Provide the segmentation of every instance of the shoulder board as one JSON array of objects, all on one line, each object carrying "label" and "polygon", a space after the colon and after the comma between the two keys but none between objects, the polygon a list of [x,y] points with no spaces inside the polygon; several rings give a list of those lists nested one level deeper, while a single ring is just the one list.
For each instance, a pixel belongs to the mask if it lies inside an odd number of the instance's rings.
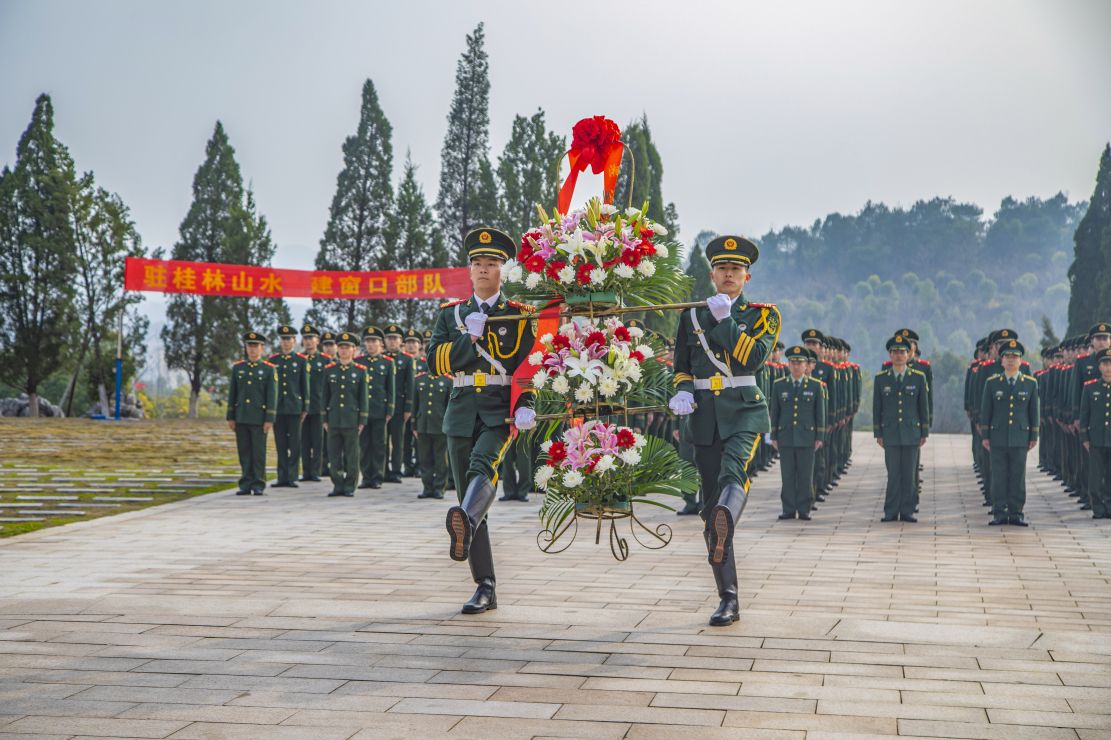
[{"label": "shoulder board", "polygon": [[274,360],[272,359],[280,358],[280,353],[275,353],[271,355],[269,359]]},{"label": "shoulder board", "polygon": [[930,361],[922,359],[918,359],[917,362],[920,364],[928,366],[930,365]]},{"label": "shoulder board", "polygon": [[826,388],[827,386],[826,382],[820,379],[816,378],[810,378],[813,380],[817,382],[822,388]]},{"label": "shoulder board", "polygon": [[1029,367],[1030,365],[1030,363],[1026,360],[1022,360],[1020,364],[1024,367]]},{"label": "shoulder board", "polygon": [[915,374],[921,375],[922,377],[926,377],[924,372],[921,371],[913,368],[908,368],[909,372]]},{"label": "shoulder board", "polygon": [[459,299],[454,301],[450,301],[442,304],[440,306],[441,309],[455,306],[463,303],[469,299],[463,298],[465,299]]},{"label": "shoulder board", "polygon": [[351,363],[356,367],[360,369],[365,371],[367,368],[367,366],[356,362]]},{"label": "shoulder board", "polygon": [[379,356],[391,362],[394,362],[394,358],[390,356],[386,355],[382,354],[384,355]]},{"label": "shoulder board", "polygon": [[307,359],[307,356],[304,354],[299,352],[298,351],[297,356],[303,359]]},{"label": "shoulder board", "polygon": [[997,373],[990,376],[989,376],[987,380],[990,381],[996,379],[1001,379],[1003,378],[1003,374],[999,373]]},{"label": "shoulder board", "polygon": [[888,369],[884,369],[876,373],[876,376],[886,375],[890,374]]},{"label": "shoulder board", "polygon": [[773,381],[773,384],[776,383],[782,382],[789,379],[789,376],[785,376],[778,378]]},{"label": "shoulder board", "polygon": [[1092,379],[1084,382],[1084,384],[1085,386],[1094,384],[1100,381],[1100,379]]},{"label": "shoulder board", "polygon": [[1083,353],[1079,355],[1078,354],[1078,359],[1081,359],[1089,357],[1091,353]]},{"label": "shoulder board", "polygon": [[429,375],[428,371],[423,371],[418,373],[415,377],[418,378],[424,377]]},{"label": "shoulder board", "polygon": [[335,361],[324,366],[326,370],[327,369],[331,368],[336,366],[337,364]]},{"label": "shoulder board", "polygon": [[758,303],[752,302],[754,303],[748,303],[749,307],[760,308],[769,308],[779,310],[775,304],[767,303]]},{"label": "shoulder board", "polygon": [[887,367],[891,367],[893,365],[892,361],[888,360],[883,363],[882,367],[887,368]]},{"label": "shoulder board", "polygon": [[248,361],[244,360],[240,360],[235,362],[234,361],[233,366],[234,366],[246,363]]},{"label": "shoulder board", "polygon": [[271,367],[272,367],[276,368],[277,366],[276,365],[272,363],[267,361],[263,361],[263,363]]},{"label": "shoulder board", "polygon": [[859,370],[861,366],[857,363],[851,363],[852,368],[855,370]]},{"label": "shoulder board", "polygon": [[532,313],[536,311],[536,307],[529,304],[514,300],[507,300],[508,305],[525,313]]},{"label": "shoulder board", "polygon": [[407,352],[403,350],[402,350],[401,354],[402,354],[410,358],[413,358],[417,356],[415,355]]}]

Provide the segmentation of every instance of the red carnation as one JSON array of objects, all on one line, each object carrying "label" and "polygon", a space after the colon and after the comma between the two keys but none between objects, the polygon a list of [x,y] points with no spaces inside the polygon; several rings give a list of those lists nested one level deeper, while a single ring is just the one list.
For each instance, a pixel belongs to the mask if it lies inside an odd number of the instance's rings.
[{"label": "red carnation", "polygon": [[568,349],[570,346],[570,342],[568,338],[562,334],[557,334],[553,337],[552,344],[553,350]]},{"label": "red carnation", "polygon": [[632,268],[634,268],[638,266],[641,260],[641,255],[639,251],[632,249],[626,249],[621,256],[622,263]]},{"label": "red carnation", "polygon": [[548,264],[546,269],[546,273],[550,279],[557,281],[559,280],[558,273],[566,266],[566,262],[561,260],[555,260]]},{"label": "red carnation", "polygon": [[650,228],[646,227],[641,229],[640,234],[642,238],[647,239],[651,238],[654,234],[654,230]]},{"label": "red carnation", "polygon": [[615,329],[614,334],[615,339],[622,341],[627,342],[631,341],[631,336],[628,330],[625,326],[620,326]]},{"label": "red carnation", "polygon": [[635,443],[635,437],[633,432],[627,428],[618,429],[617,436],[617,446],[624,449],[632,448]]},{"label": "red carnation", "polygon": [[642,239],[638,245],[637,250],[643,255],[656,255],[656,249],[654,244],[646,239]]},{"label": "red carnation", "polygon": [[643,354],[638,351],[632,351],[630,354],[630,358],[635,360],[639,363],[644,362],[644,358]]},{"label": "red carnation", "polygon": [[549,459],[549,463],[553,465],[557,465],[565,459],[567,454],[565,446],[563,442],[554,442],[549,449],[548,453]]},{"label": "red carnation", "polygon": [[529,272],[538,273],[542,272],[546,264],[544,259],[538,255],[534,255],[529,257],[524,266]]},{"label": "red carnation", "polygon": [[606,338],[604,333],[600,331],[591,331],[588,335],[585,341],[586,346],[604,346],[606,343]]},{"label": "red carnation", "polygon": [[534,253],[531,246],[525,245],[518,251],[516,258],[518,262],[522,264],[532,257]]}]

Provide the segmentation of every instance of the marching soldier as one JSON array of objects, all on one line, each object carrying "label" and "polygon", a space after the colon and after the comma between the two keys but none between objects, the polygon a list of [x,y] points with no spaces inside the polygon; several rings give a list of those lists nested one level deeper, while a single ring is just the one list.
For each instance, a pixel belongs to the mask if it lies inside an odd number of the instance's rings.
[{"label": "marching soldier", "polygon": [[285,325],[278,328],[280,352],[270,356],[270,362],[277,367],[279,386],[277,416],[274,427],[277,456],[277,479],[273,487],[298,487],[297,481],[301,452],[301,426],[308,413],[310,385],[310,369],[304,355],[294,351],[297,333],[293,327]]},{"label": "marching soldier", "polygon": [[1079,427],[1079,436],[1085,451],[1089,453],[1089,476],[1088,491],[1094,519],[1111,518],[1111,456],[1111,350],[1104,348],[1094,353],[1101,377],[1087,381],[1084,387],[1080,408]]},{"label": "marching soldier", "polygon": [[356,343],[355,334],[343,332],[337,336],[338,359],[324,368],[321,378],[324,426],[329,432],[329,456],[333,488],[328,497],[353,497],[360,470],[360,436],[367,422],[368,412],[367,372],[365,367],[353,361]]},{"label": "marching soldier", "polygon": [[[804,346],[814,353],[816,360],[810,374],[824,385],[831,407],[834,400],[833,392],[834,369],[831,363],[827,361],[825,346],[826,338],[822,332],[813,327],[804,331],[801,337]],[[831,490],[833,481],[827,475],[827,451],[824,447],[816,452],[815,463],[815,499],[820,502],[825,500],[825,494]],[[827,420],[832,424],[835,419]]]},{"label": "marching soldier", "polygon": [[1010,524],[1027,527],[1023,514],[1026,495],[1025,486],[1025,469],[1027,454],[1037,443],[1039,420],[1039,402],[1036,380],[1020,372],[1024,348],[1016,339],[1003,342],[1000,352],[1003,372],[994,374],[985,382],[981,398],[980,422],[984,448],[990,453],[993,511],[992,525]]},{"label": "marching soldier", "polygon": [[782,513],[778,519],[791,519],[810,520],[814,453],[823,446],[826,432],[826,400],[819,382],[805,375],[807,356],[805,348],[797,345],[787,350],[789,375],[778,379],[773,383],[770,397],[771,443],[779,453],[782,482]]},{"label": "marching soldier", "polygon": [[404,331],[396,324],[391,324],[385,329],[386,356],[394,361],[395,373],[395,412],[387,425],[388,449],[386,483],[402,483],[404,451],[407,446],[405,439],[407,427],[412,414],[412,401],[411,396],[414,373],[414,358],[402,349]]},{"label": "marching soldier", "polygon": [[241,470],[237,495],[264,495],[266,468],[266,436],[274,423],[278,401],[278,380],[276,366],[262,359],[265,336],[251,331],[243,335],[246,357],[233,365],[229,381],[226,419],[230,428],[235,432],[237,449]]},{"label": "marching soldier", "polygon": [[[335,360],[337,356],[337,349],[335,341],[335,334],[328,330],[324,330],[321,334],[320,352],[326,364]],[[322,430],[321,457],[321,475],[330,477],[329,461],[328,454],[328,438],[327,429]]]},{"label": "marching soldier", "polygon": [[468,233],[464,240],[474,294],[469,298],[443,304],[437,318],[428,355],[432,373],[453,376],[453,389],[442,426],[448,438],[448,454],[460,504],[449,509],[446,524],[450,539],[449,556],[456,561],[468,560],[477,589],[474,595],[462,608],[463,613],[474,614],[497,608],[495,575],[486,514],[494,501],[499,465],[512,436],[506,418],[512,414],[516,428],[526,430],[535,427],[531,388],[522,390],[516,409],[511,408],[512,373],[525,362],[534,342],[536,328],[533,319],[486,323],[489,317],[532,312],[533,307],[504,299],[500,292],[502,264],[516,255],[516,245],[506,233],[490,228],[478,228]]},{"label": "marching soldier", "polygon": [[423,486],[418,498],[443,499],[448,476],[447,439],[443,431],[443,422],[452,388],[452,379],[442,375],[434,375],[425,369],[419,371],[414,380],[414,386],[412,394],[414,411],[412,419],[416,438],[419,467]]},{"label": "marching soldier", "polygon": [[929,433],[928,410],[926,397],[927,383],[924,373],[909,367],[910,343],[902,334],[887,340],[886,346],[893,365],[877,373],[874,379],[873,414],[874,434],[878,444],[884,449],[888,477],[885,497],[883,522],[898,520],[914,523],[914,494],[920,447],[925,444]]},{"label": "marching soldier", "polygon": [[308,413],[302,424],[301,447],[302,481],[320,482],[323,456],[323,383],[310,381],[320,379],[324,368],[331,360],[318,351],[319,333],[311,324],[305,323],[301,331],[302,343],[310,380],[309,387]]},{"label": "marching soldier", "polygon": [[394,361],[384,353],[384,335],[380,328],[372,326],[364,330],[363,343],[367,353],[356,361],[365,367],[367,372],[368,420],[360,436],[360,462],[362,470],[362,482],[359,488],[380,489],[385,475],[387,444],[387,425],[395,413],[395,378]]},{"label": "marching soldier", "polygon": [[756,243],[738,236],[721,236],[708,243],[706,253],[717,294],[708,298],[706,306],[685,311],[680,317],[675,346],[675,394],[668,403],[673,413],[681,416],[690,415],[690,430],[705,503],[702,513],[709,559],[721,602],[708,623],[713,626],[726,626],[739,619],[738,587],[733,541],[736,524],[746,505],[750,483],[749,470],[762,435],[771,430],[766,399],[758,387],[755,375],[771,353],[780,331],[780,313],[774,305],[747,302],[742,292],[751,277],[750,268],[760,256]]}]

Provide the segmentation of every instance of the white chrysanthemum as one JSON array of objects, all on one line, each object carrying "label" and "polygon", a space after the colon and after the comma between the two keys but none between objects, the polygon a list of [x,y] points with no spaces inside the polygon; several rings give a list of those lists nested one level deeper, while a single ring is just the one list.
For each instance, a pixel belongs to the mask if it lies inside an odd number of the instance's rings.
[{"label": "white chrysanthemum", "polygon": [[644,330],[638,327],[627,327],[629,334],[632,338],[639,338],[644,336]]},{"label": "white chrysanthemum", "polygon": [[546,333],[540,337],[540,342],[546,345],[550,345],[554,338],[550,332]]},{"label": "white chrysanthemum", "polygon": [[534,477],[534,482],[540,490],[546,490],[550,479],[555,472],[555,469],[549,465],[544,465],[536,470]]},{"label": "white chrysanthemum", "polygon": [[637,465],[641,459],[640,453],[635,449],[626,449],[620,453],[621,460],[628,465]]},{"label": "white chrysanthemum", "polygon": [[533,289],[537,287],[540,283],[542,279],[542,275],[539,273],[530,273],[525,280],[525,286],[529,289]]},{"label": "white chrysanthemum", "polygon": [[560,325],[559,333],[569,338],[574,338],[576,334],[576,328],[574,324],[570,322]]},{"label": "white chrysanthemum", "polygon": [[509,260],[503,267],[502,272],[502,276],[505,281],[512,282],[520,282],[523,277],[524,271],[521,265],[514,260]]},{"label": "white chrysanthemum", "polygon": [[541,371],[534,374],[532,381],[533,385],[536,389],[542,389],[545,385],[549,376],[546,371]]},{"label": "white chrysanthemum", "polygon": [[[650,345],[644,344],[638,344],[635,349],[635,351],[640,352],[646,359],[654,357],[654,351]],[[539,364],[538,362],[533,364]]]},{"label": "white chrysanthemum", "polygon": [[642,369],[639,363],[633,362],[625,363],[624,370],[624,374],[626,378],[634,382],[638,382],[642,376]]},{"label": "white chrysanthemum", "polygon": [[554,443],[554,440],[549,439],[541,443],[540,447],[541,451],[547,454]]},{"label": "white chrysanthemum", "polygon": [[652,229],[655,234],[662,236],[668,235],[668,231],[662,224],[656,223],[652,223]]},{"label": "white chrysanthemum", "polygon": [[581,403],[586,403],[593,400],[593,390],[591,386],[585,383],[577,388],[574,394],[575,400]]},{"label": "white chrysanthemum", "polygon": [[542,351],[537,351],[529,354],[528,360],[531,365],[538,366],[543,362],[544,354]]},{"label": "white chrysanthemum", "polygon": [[625,215],[629,217],[634,218],[640,215],[640,210],[632,207],[628,207],[625,211]]},{"label": "white chrysanthemum", "polygon": [[583,482],[583,476],[580,472],[573,470],[569,470],[562,475],[562,485],[567,488],[574,488]]},{"label": "white chrysanthemum", "polygon": [[597,473],[603,473],[613,468],[615,463],[615,459],[613,455],[606,454],[599,457],[594,469]]},{"label": "white chrysanthemum", "polygon": [[569,382],[565,376],[556,376],[552,382],[552,388],[556,393],[563,394],[568,392],[569,388]]},{"label": "white chrysanthemum", "polygon": [[651,277],[655,274],[656,268],[652,261],[642,260],[636,268],[639,273],[645,277]]},{"label": "white chrysanthemum", "polygon": [[617,207],[611,204],[602,204],[599,209],[599,212],[603,215],[614,215],[618,211]]},{"label": "white chrysanthemum", "polygon": [[656,256],[662,259],[669,257],[669,251],[666,246],[662,245],[655,245],[656,249]]},{"label": "white chrysanthemum", "polygon": [[625,264],[618,264],[614,269],[614,273],[618,278],[625,279],[631,279],[635,274],[634,269]]},{"label": "white chrysanthemum", "polygon": [[592,285],[600,285],[604,283],[607,277],[607,271],[603,268],[594,268],[590,274],[590,281]]},{"label": "white chrysanthemum", "polygon": [[575,279],[575,272],[574,268],[568,265],[559,270],[557,274],[559,281],[564,284],[569,284]]},{"label": "white chrysanthemum", "polygon": [[642,434],[634,432],[634,448],[638,449],[642,447],[647,444],[647,438]]},{"label": "white chrysanthemum", "polygon": [[598,384],[598,389],[602,396],[608,398],[614,396],[618,391],[619,387],[618,380],[612,376],[608,376],[601,379]]}]

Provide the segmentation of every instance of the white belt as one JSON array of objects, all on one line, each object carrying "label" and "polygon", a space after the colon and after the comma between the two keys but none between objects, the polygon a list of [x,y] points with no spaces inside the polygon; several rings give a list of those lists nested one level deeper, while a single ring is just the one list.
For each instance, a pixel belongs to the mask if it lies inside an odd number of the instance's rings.
[{"label": "white belt", "polygon": [[507,375],[502,375],[479,373],[472,375],[466,375],[461,373],[453,377],[453,387],[457,388],[475,386],[475,387],[492,386],[506,386],[511,385],[512,379]]},{"label": "white belt", "polygon": [[742,376],[730,376],[718,375],[711,378],[705,379],[694,379],[694,386],[696,390],[721,390],[727,388],[737,388],[747,386],[756,386],[757,384],[755,376],[748,375]]}]

